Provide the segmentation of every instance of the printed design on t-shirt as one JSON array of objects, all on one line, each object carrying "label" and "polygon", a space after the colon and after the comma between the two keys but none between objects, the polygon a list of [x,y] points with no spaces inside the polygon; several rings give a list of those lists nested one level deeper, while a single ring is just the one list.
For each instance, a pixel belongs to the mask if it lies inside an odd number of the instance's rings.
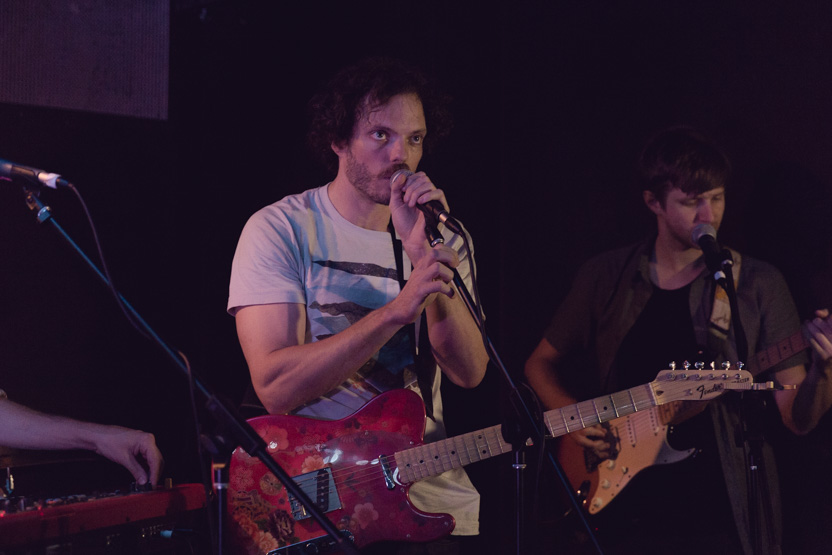
[{"label": "printed design on t-shirt", "polygon": [[[354,297],[335,302],[323,303],[313,299],[309,304],[310,316],[318,326],[313,339],[317,341],[341,332],[389,300],[371,283],[380,279],[399,281],[396,269],[385,268],[376,264],[326,260],[313,262],[317,267],[324,268],[337,274],[343,273],[344,281],[331,276],[327,282],[336,284],[340,281],[351,284],[341,290],[340,295],[346,297]],[[413,350],[408,328],[404,327],[397,332],[381,349],[368,360],[348,382],[349,386],[356,386],[375,394],[404,386],[404,371],[414,365]],[[363,305],[360,301],[371,302],[375,301],[373,307]],[[327,293],[332,293],[331,286]]]},{"label": "printed design on t-shirt", "polygon": [[355,275],[379,277],[389,279],[398,280],[398,275],[396,269],[386,268],[370,263],[359,263],[327,260],[325,261],[315,261],[314,264],[325,267],[349,273]]}]

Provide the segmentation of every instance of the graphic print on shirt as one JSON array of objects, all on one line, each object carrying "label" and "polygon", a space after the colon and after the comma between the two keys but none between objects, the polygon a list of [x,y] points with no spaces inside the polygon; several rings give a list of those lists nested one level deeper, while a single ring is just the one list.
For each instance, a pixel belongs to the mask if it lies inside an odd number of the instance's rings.
[{"label": "graphic print on shirt", "polygon": [[[398,276],[396,270],[369,263],[356,263],[341,261],[324,260],[313,262],[315,288],[308,290],[307,310],[314,341],[319,341],[343,331],[374,310],[387,303],[389,299],[387,291],[392,286],[398,287]],[[359,392],[362,398],[369,398],[388,390],[402,387],[411,379],[414,364],[413,349],[407,326],[401,329],[348,380],[340,387],[324,396],[333,401],[346,389]],[[328,302],[320,302],[315,294],[317,290],[325,291]],[[332,297],[343,299],[336,301]]]}]

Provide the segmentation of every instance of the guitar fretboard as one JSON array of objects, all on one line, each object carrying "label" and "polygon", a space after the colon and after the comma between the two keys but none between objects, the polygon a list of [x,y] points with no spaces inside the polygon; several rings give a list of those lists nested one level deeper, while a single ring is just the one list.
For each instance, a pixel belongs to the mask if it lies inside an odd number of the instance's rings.
[{"label": "guitar fretboard", "polygon": [[759,352],[750,359],[749,363],[751,368],[757,371],[761,372],[766,370],[797,353],[810,347],[808,340],[803,336],[802,332],[797,332],[791,336]]},{"label": "guitar fretboard", "polygon": [[511,445],[504,441],[500,425],[426,444],[396,453],[395,458],[398,468],[400,482],[409,483],[440,474],[446,471],[511,451]]},{"label": "guitar fretboard", "polygon": [[[412,448],[394,454],[401,483],[409,483],[440,474],[446,471],[511,451],[512,446],[503,439],[500,425]],[[545,423],[551,434],[555,437],[654,406],[658,404],[650,384],[647,384],[559,409],[548,411],[544,414]]]},{"label": "guitar fretboard", "polygon": [[647,384],[575,404],[559,409],[547,411],[544,415],[546,426],[554,438],[588,427],[655,406],[659,404],[650,384]]},{"label": "guitar fretboard", "polygon": [[[755,384],[750,373],[741,370],[721,371],[685,370],[678,371],[661,371],[654,382],[543,413],[545,424],[552,436],[557,437],[588,427],[677,400],[705,401],[715,397],[730,389],[741,390],[770,388],[770,384]],[[446,471],[511,451],[512,446],[503,439],[500,425],[399,451],[394,456],[400,483],[409,483],[440,474]]]}]

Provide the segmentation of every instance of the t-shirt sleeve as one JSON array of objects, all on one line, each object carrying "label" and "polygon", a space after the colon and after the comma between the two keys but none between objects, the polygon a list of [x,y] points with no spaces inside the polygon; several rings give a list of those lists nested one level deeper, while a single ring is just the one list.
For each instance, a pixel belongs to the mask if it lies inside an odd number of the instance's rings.
[{"label": "t-shirt sleeve", "polygon": [[598,290],[598,279],[603,270],[599,265],[599,259],[596,258],[582,265],[578,271],[569,292],[556,311],[550,323],[544,333],[544,338],[556,349],[562,354],[569,354],[575,351],[589,349],[593,327],[594,309],[598,303],[597,296],[605,293]]},{"label": "t-shirt sleeve", "polygon": [[245,306],[279,303],[305,303],[301,258],[302,254],[297,246],[297,232],[282,212],[272,207],[267,207],[254,214],[247,222],[240,236],[232,264],[227,311],[232,315]]}]

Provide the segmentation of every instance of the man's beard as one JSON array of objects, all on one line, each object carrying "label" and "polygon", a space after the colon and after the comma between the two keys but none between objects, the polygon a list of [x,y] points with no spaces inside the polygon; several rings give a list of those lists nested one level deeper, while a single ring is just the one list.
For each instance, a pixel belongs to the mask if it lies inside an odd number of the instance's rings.
[{"label": "man's beard", "polygon": [[[357,161],[350,150],[347,151],[346,175],[356,190],[375,203],[388,206],[390,202],[390,192],[389,181],[397,170],[409,170],[409,167],[403,163],[397,164],[378,176],[373,176],[366,165]],[[373,182],[378,179],[387,181],[386,186],[379,189],[373,187]]]},{"label": "man's beard", "polygon": [[348,149],[347,155],[346,176],[356,190],[375,203],[387,206],[390,201],[390,187],[379,188],[374,186],[374,182],[383,176],[373,176],[367,166],[357,161]]}]

